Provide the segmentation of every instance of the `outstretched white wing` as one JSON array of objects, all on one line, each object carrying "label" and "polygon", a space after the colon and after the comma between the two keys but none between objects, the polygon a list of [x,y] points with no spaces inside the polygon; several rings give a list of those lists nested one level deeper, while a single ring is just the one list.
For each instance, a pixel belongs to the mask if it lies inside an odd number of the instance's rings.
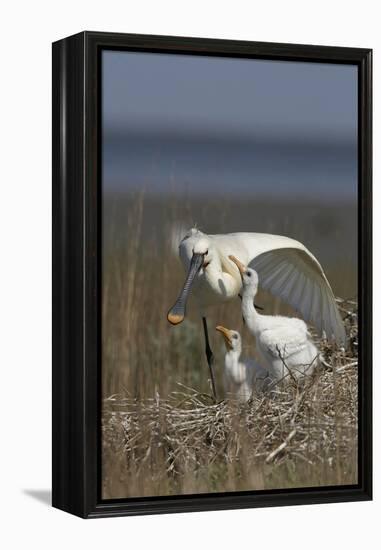
[{"label": "outstretched white wing", "polygon": [[209,237],[218,251],[223,270],[228,272],[232,277],[236,277],[238,286],[241,282],[238,270],[228,258],[229,255],[234,255],[242,262],[249,265],[258,272],[260,286],[289,303],[294,309],[300,313],[304,320],[313,324],[321,334],[325,333],[327,338],[333,338],[340,344],[345,344],[345,329],[331,287],[319,262],[305,246],[296,240],[287,237],[269,234],[257,233],[237,233],[214,235],[206,235],[195,229],[191,229],[187,234],[180,245],[180,256],[185,264],[191,257],[195,239],[199,237]]},{"label": "outstretched white wing", "polygon": [[344,325],[336,304],[335,298],[330,285],[319,262],[307,248],[299,242],[290,238],[276,235],[253,233],[238,233],[231,236],[245,246],[247,253],[247,263],[258,272],[260,286],[289,303],[295,310],[299,312],[305,321],[312,323],[321,334],[325,333],[327,338],[334,338],[338,344],[345,344],[345,332]]},{"label": "outstretched white wing", "polygon": [[253,259],[250,264],[258,273],[260,285],[289,304],[302,315],[303,319],[312,323],[321,334],[325,333],[328,339],[334,338],[338,343],[345,344],[345,332],[343,322],[339,313],[332,290],[324,273],[318,261],[305,251],[291,248],[275,250],[264,253]]}]

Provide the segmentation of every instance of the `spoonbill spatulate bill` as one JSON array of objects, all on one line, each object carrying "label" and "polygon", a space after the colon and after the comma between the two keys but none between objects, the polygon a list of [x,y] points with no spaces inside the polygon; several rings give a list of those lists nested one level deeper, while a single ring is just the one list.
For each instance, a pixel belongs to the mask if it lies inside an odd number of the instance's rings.
[{"label": "spoonbill spatulate bill", "polygon": [[224,364],[224,387],[227,395],[232,395],[241,401],[247,401],[252,395],[254,389],[260,391],[265,389],[270,385],[272,380],[267,370],[263,368],[252,358],[242,358],[242,340],[239,332],[219,325],[216,328],[223,336],[226,349]]},{"label": "spoonbill spatulate bill", "polygon": [[306,323],[300,319],[281,316],[263,315],[256,311],[253,302],[258,290],[258,276],[256,271],[246,266],[233,256],[229,256],[233,263],[237,266],[243,283],[242,298],[242,314],[248,329],[255,338],[257,350],[264,368],[268,368],[270,374],[278,380],[290,374],[298,378],[302,375],[311,374],[319,362],[319,353],[311,338]]}]

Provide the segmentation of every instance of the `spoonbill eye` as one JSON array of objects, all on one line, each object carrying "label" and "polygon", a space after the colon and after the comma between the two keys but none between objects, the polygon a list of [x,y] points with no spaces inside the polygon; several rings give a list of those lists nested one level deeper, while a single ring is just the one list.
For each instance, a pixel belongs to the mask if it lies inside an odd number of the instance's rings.
[{"label": "spoonbill eye", "polygon": [[246,273],[248,277],[251,277],[251,272],[247,271],[249,272]]},{"label": "spoonbill eye", "polygon": [[238,336],[235,334],[234,333],[232,337],[235,339],[238,339]]}]

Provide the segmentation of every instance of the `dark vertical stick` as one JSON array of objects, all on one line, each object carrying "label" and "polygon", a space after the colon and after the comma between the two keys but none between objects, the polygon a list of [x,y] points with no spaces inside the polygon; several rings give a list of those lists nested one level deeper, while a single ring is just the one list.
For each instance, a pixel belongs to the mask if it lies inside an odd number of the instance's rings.
[{"label": "dark vertical stick", "polygon": [[217,397],[215,379],[213,367],[214,357],[213,353],[210,347],[208,332],[207,323],[206,317],[202,317],[204,333],[205,341],[205,351],[210,372],[211,381],[212,385],[212,389],[214,400],[217,401]]}]

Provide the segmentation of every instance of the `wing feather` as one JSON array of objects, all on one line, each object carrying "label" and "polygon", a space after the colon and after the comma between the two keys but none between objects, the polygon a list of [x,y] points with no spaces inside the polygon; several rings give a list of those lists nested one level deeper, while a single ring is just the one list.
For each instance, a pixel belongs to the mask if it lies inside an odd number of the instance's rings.
[{"label": "wing feather", "polygon": [[284,275],[284,270],[288,267],[288,263],[284,260],[276,262],[275,261],[273,266],[269,265],[266,271],[266,275],[265,276],[269,283],[270,284],[277,284],[279,280],[280,276]]},{"label": "wing feather", "polygon": [[287,302],[302,315],[303,319],[313,324],[322,335],[323,331],[329,339],[333,338],[340,344],[345,344],[345,332],[343,322],[339,313],[332,290],[324,273],[319,263],[312,255],[303,249],[291,248],[281,248],[262,253],[250,262],[250,266],[258,272],[260,286]]},{"label": "wing feather", "polygon": [[304,273],[301,270],[299,279],[298,286],[293,288],[293,300],[297,303],[299,303],[304,292],[304,289],[307,283],[307,279]]},{"label": "wing feather", "polygon": [[289,280],[294,270],[293,266],[283,261],[282,267],[278,269],[277,276],[272,284],[273,292],[281,297],[282,295],[283,289]]},{"label": "wing feather", "polygon": [[295,291],[299,282],[301,278],[301,273],[293,269],[291,274],[286,283],[283,287],[281,292],[282,292],[281,296],[282,298],[286,297]]}]

